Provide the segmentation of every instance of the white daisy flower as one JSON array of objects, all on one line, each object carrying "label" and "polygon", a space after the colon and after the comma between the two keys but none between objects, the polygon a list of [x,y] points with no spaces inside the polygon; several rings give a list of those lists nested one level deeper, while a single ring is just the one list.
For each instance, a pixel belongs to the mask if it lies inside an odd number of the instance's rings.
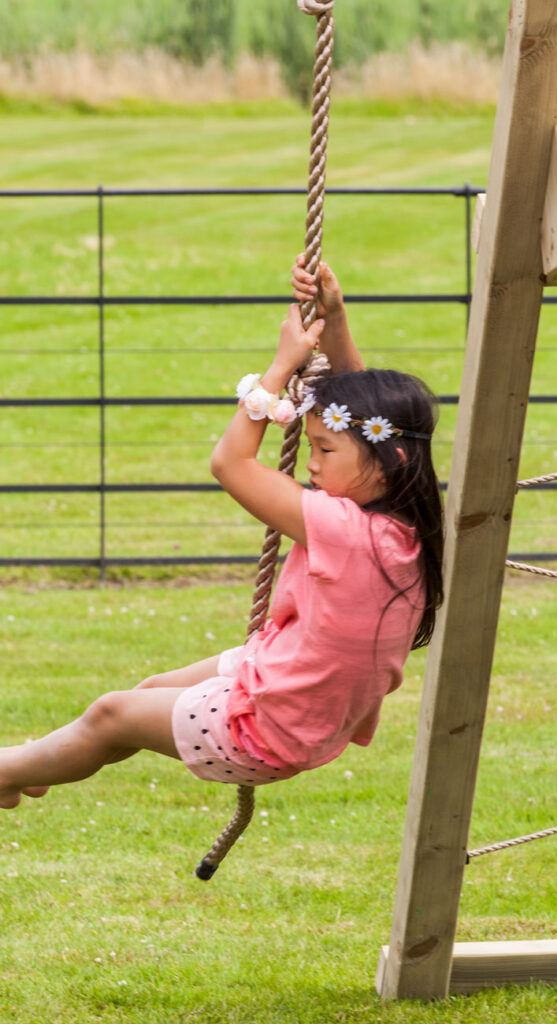
[{"label": "white daisy flower", "polygon": [[313,408],[315,404],[316,400],[314,390],[315,389],[309,388],[306,392],[304,399],[298,407],[297,413],[300,418]]},{"label": "white daisy flower", "polygon": [[260,379],[260,374],[247,374],[241,378],[237,386],[236,395],[239,400],[245,399],[249,392],[256,386]]},{"label": "white daisy flower", "polygon": [[336,432],[341,431],[350,427],[351,415],[346,405],[339,406],[335,403],[332,403],[323,410],[322,419],[326,427]]},{"label": "white daisy flower", "polygon": [[365,420],[362,428],[362,432],[365,438],[374,444],[387,439],[392,435],[393,431],[392,424],[386,419],[380,416],[376,416]]}]

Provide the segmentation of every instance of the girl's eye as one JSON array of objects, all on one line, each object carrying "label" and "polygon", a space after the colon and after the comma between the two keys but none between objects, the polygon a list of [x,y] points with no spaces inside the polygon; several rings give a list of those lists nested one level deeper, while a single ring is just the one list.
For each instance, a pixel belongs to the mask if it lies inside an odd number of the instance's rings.
[{"label": "girl's eye", "polygon": [[322,453],[329,453],[333,450],[322,447],[320,449]]}]

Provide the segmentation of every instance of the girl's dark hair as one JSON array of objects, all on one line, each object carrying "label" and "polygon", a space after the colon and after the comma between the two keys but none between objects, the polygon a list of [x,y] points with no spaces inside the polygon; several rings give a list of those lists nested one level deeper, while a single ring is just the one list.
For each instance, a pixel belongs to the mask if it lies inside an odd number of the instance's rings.
[{"label": "girl's dark hair", "polygon": [[[385,476],[387,487],[386,495],[364,507],[371,512],[381,512],[415,527],[422,546],[422,567],[425,579],[426,605],[413,644],[413,649],[427,645],[431,639],[437,610],[443,601],[442,563],[443,541],[443,513],[439,487],[431,458],[431,441],[412,437],[393,435],[386,440],[373,444],[366,440],[359,426],[351,426],[351,436],[371,457],[380,460]],[[392,370],[372,369],[363,371],[340,373],[321,378],[314,388],[317,404],[324,407],[333,402],[347,406],[353,419],[366,419],[373,416],[385,417],[397,429],[432,435],[437,417],[437,403],[434,395],[423,381],[411,375]],[[384,566],[382,572],[396,591],[392,601],[403,593],[390,579]],[[403,450],[405,458],[401,458],[397,448]]]}]

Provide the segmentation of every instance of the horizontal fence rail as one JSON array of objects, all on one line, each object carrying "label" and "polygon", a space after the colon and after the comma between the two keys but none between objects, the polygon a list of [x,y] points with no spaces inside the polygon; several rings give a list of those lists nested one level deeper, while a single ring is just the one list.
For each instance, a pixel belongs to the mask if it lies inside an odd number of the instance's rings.
[{"label": "horizontal fence rail", "polygon": [[[111,483],[106,478],[107,448],[105,410],[112,407],[234,406],[236,399],[216,396],[110,396],[106,394],[105,371],[105,309],[111,307],[138,306],[245,306],[290,304],[289,295],[106,295],[104,280],[104,216],[106,200],[113,198],[230,197],[306,196],[305,188],[266,188],[124,189],[99,187],[95,189],[0,189],[0,200],[85,198],[95,200],[97,211],[97,290],[91,295],[0,295],[0,307],[51,306],[95,307],[98,312],[98,348],[90,351],[97,353],[99,370],[97,395],[81,397],[0,397],[0,408],[93,407],[99,411],[98,436],[93,443],[98,449],[99,479],[95,482],[15,484],[0,484],[0,494],[95,494],[99,496],[99,523],[95,527],[99,535],[98,555],[94,557],[0,557],[0,566],[95,567],[103,578],[107,567],[146,566],[165,566],[248,565],[257,563],[259,555],[112,557],[106,554],[106,495],[121,493],[167,493],[222,492],[219,484],[207,482]],[[328,196],[359,196],[382,197],[418,196],[456,198],[464,201],[464,263],[465,291],[455,293],[349,294],[344,301],[351,304],[460,304],[469,310],[472,285],[471,227],[472,217],[471,202],[483,187],[466,184],[455,188],[415,187],[400,188],[350,187],[331,187],[326,190]],[[557,552],[540,552],[512,552],[508,557],[521,561],[557,561]],[[557,394],[530,395],[531,404],[557,404]],[[49,354],[74,350],[16,349],[10,354]],[[459,395],[447,394],[438,397],[440,405],[457,405]],[[536,484],[531,490],[556,490],[557,483]],[[557,297],[545,295],[543,301],[547,305],[557,304]],[[68,447],[83,446],[83,442],[66,442]]]}]

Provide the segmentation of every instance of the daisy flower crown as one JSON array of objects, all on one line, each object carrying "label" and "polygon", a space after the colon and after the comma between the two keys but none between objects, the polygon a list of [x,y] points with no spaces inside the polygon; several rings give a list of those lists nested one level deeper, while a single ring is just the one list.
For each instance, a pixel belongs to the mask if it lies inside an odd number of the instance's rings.
[{"label": "daisy flower crown", "polygon": [[386,418],[378,415],[367,418],[358,418],[353,416],[346,404],[340,405],[333,402],[325,407],[318,406],[314,392],[310,389],[297,410],[299,417],[310,411],[321,417],[325,426],[333,431],[338,432],[354,427],[360,427],[366,440],[373,444],[384,441],[392,436],[399,437],[410,437],[425,440],[431,440],[432,434],[418,432],[396,427]]}]

